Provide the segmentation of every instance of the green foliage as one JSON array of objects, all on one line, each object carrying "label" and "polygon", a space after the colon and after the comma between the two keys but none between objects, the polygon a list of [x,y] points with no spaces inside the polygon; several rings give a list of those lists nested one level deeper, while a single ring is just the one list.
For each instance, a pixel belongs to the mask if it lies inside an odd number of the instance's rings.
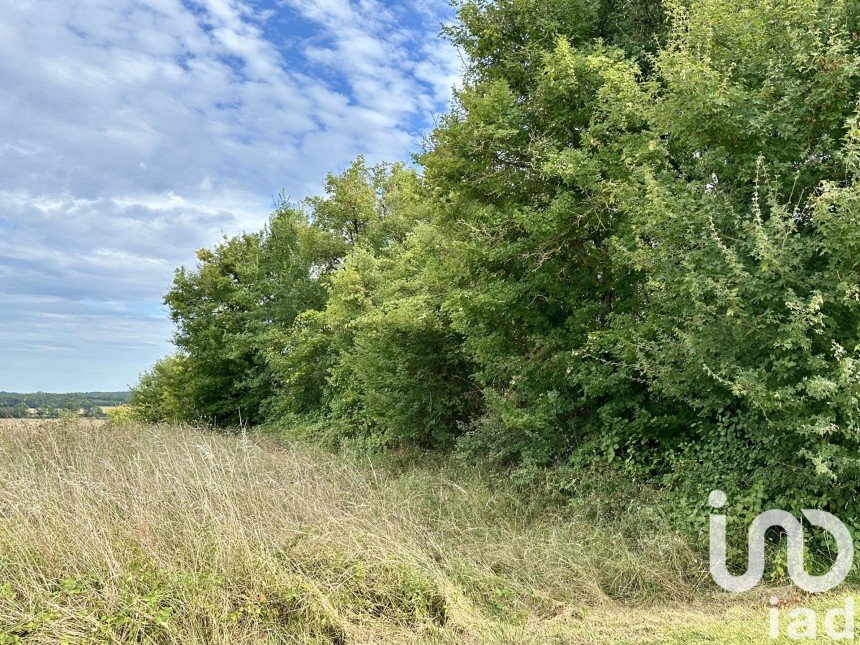
[{"label": "green foliage", "polygon": [[780,199],[795,205],[811,195],[825,177],[844,177],[844,169],[838,154],[845,133],[846,119],[855,109],[860,84],[855,31],[858,27],[847,8],[857,3],[796,0],[781,2],[758,0],[702,0],[673,6],[674,25],[667,47],[657,55],[657,70],[662,87],[654,117],[655,126],[668,135],[668,150],[684,178],[704,183],[717,181],[723,184],[721,192],[735,194],[749,209],[757,176],[757,158],[763,157]]},{"label": "green foliage", "polygon": [[112,426],[126,426],[135,422],[136,412],[131,406],[119,406],[108,411],[106,415],[109,423]]},{"label": "green foliage", "polygon": [[177,353],[158,361],[150,370],[142,374],[137,385],[133,388],[130,403],[136,419],[149,423],[166,422],[193,421],[192,410],[188,403],[192,395],[191,389],[193,385],[191,376],[188,371],[188,360],[185,354]]},{"label": "green foliage", "polygon": [[126,392],[94,392],[61,394],[40,392],[27,394],[0,392],[0,419],[7,418],[58,418],[62,411],[74,411],[88,418],[104,418],[102,407],[113,407],[129,403],[130,393]]},{"label": "green foliage", "polygon": [[312,237],[307,246],[313,250],[330,246],[309,235],[309,225],[304,213],[284,203],[274,213],[266,230],[258,234],[248,234],[225,240],[213,250],[203,250],[198,253],[198,265],[194,270],[180,269],[165,300],[177,325],[176,344],[183,351],[182,370],[188,373],[181,391],[186,396],[191,417],[213,423],[260,422],[265,406],[274,393],[274,381],[266,360],[268,329],[291,325],[299,313],[323,302],[323,286],[310,276],[317,256],[308,253],[302,238]]},{"label": "green foliage", "polygon": [[333,329],[338,329],[337,359],[330,373],[329,382],[332,388],[331,409],[336,418],[346,421],[352,433],[363,430],[382,446],[410,444],[429,448],[447,445],[476,406],[476,394],[461,347],[462,342],[443,307],[444,289],[430,250],[440,243],[438,231],[432,226],[420,225],[408,239],[390,253],[374,256],[363,250],[351,255],[343,271],[332,280],[332,290],[327,312]]},{"label": "green foliage", "polygon": [[[647,112],[666,162],[637,166],[631,181],[612,192],[618,206],[630,215],[629,226],[611,240],[613,262],[634,272],[637,286],[633,308],[612,313],[607,328],[593,333],[588,354],[611,362],[630,379],[647,384],[650,400],[668,402],[687,422],[658,438],[658,451],[671,459],[659,469],[675,488],[700,504],[710,490],[719,486],[731,492],[750,513],[768,504],[794,510],[808,505],[827,506],[845,518],[852,518],[858,470],[856,461],[858,312],[852,293],[859,281],[854,239],[858,221],[852,139],[858,90],[858,56],[852,21],[844,3],[747,1],[735,12],[726,3],[703,1],[676,7],[670,45],[658,54],[655,66],[660,85]],[[647,468],[658,462],[646,453],[635,456]]]},{"label": "green foliage", "polygon": [[860,67],[858,3],[836,0],[675,0],[662,4],[643,1],[470,0],[459,3],[459,21],[446,31],[469,59],[465,83],[420,158],[424,177],[400,164],[369,168],[363,158],[326,181],[325,195],[278,208],[266,230],[236,237],[200,254],[197,268],[179,271],[167,300],[177,325],[178,354],[144,375],[134,400],[143,418],[198,420],[226,425],[243,420],[295,424],[332,443],[353,442],[375,449],[454,447],[468,457],[510,467],[524,482],[552,467],[562,481],[609,466],[637,480],[664,484],[674,495],[677,522],[698,531],[708,491],[719,486],[729,493],[739,517],[764,507],[825,506],[860,527],[855,505],[860,470],[860,196],[858,192]]}]

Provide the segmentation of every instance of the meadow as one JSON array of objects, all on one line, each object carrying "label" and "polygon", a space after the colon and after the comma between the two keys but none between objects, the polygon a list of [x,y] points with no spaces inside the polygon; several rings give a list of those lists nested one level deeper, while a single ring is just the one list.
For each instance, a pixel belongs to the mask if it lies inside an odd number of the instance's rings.
[{"label": "meadow", "polygon": [[665,531],[647,507],[634,500],[614,520],[599,512],[597,499],[580,498],[559,507],[538,491],[526,496],[501,480],[449,464],[380,465],[366,459],[258,436],[226,435],[184,427],[63,421],[6,420],[0,426],[0,643],[33,642],[261,643],[290,642],[345,643],[621,643],[760,642],[767,639],[768,601],[774,591],[790,602],[803,600],[787,591],[764,588],[736,598],[717,593],[706,574],[706,564],[680,539]]}]

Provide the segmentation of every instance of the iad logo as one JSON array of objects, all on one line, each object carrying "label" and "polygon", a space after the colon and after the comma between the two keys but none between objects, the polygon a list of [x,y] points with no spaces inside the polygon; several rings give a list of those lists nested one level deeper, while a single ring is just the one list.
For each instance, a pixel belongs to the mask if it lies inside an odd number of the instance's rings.
[{"label": "iad logo", "polygon": [[[802,510],[803,515],[811,525],[823,528],[835,537],[838,553],[836,561],[828,573],[820,576],[808,575],[804,565],[804,543],[803,528],[799,520],[789,513],[781,510],[769,510],[757,516],[749,528],[748,537],[748,568],[743,575],[735,576],[727,571],[726,554],[726,515],[710,515],[710,572],[715,582],[726,591],[740,593],[754,588],[762,579],[765,566],[765,534],[770,527],[781,527],[788,535],[788,574],[796,586],[810,593],[820,593],[828,591],[844,581],[853,563],[853,542],[847,527],[834,515],[818,510]],[[709,495],[709,505],[716,509],[724,507],[727,500],[724,492],[717,490]]]}]

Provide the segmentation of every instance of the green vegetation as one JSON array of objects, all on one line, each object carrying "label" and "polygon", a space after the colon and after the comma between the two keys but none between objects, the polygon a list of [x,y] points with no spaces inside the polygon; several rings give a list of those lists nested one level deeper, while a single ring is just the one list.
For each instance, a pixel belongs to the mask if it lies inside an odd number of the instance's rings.
[{"label": "green vegetation", "polygon": [[487,463],[526,483],[551,469],[558,491],[573,490],[594,472],[611,472],[667,490],[677,528],[696,539],[701,538],[708,491],[726,489],[740,528],[763,507],[825,507],[857,529],[860,473],[860,194],[855,176],[860,170],[858,2],[828,0],[670,0],[662,6],[650,0],[465,0],[447,34],[466,54],[469,71],[452,109],[432,132],[418,172],[402,164],[368,167],[361,158],[341,174],[328,177],[325,195],[297,204],[281,203],[264,231],[232,238],[199,254],[197,267],[179,270],[166,300],[177,326],[177,352],[144,375],[132,398],[142,420],[198,421],[220,426],[266,423],[328,443],[381,451],[432,449]]},{"label": "green vegetation", "polygon": [[[774,592],[795,603],[785,590],[764,589],[757,595],[717,596],[705,585],[704,564],[671,532],[643,489],[621,481],[614,494],[582,493],[563,501],[538,489],[526,491],[505,480],[452,461],[403,468],[258,437],[251,439],[179,427],[118,424],[6,421],[0,427],[0,643],[421,643],[747,643],[767,640],[769,595]],[[818,605],[837,605],[837,598],[824,598]],[[618,514],[605,512],[614,503]]]},{"label": "green vegetation", "polygon": [[129,392],[92,392],[59,394],[42,392],[27,394],[0,392],[0,418],[58,418],[61,414],[73,412],[89,418],[103,418],[105,414],[102,408],[110,408],[127,404],[131,396]]}]

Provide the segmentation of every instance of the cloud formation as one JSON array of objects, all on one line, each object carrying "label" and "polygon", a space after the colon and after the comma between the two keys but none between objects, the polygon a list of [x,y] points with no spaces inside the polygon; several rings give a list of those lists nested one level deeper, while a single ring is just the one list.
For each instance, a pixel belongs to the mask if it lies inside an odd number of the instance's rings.
[{"label": "cloud formation", "polygon": [[318,191],[326,172],[342,168],[360,152],[373,161],[405,159],[434,115],[444,110],[460,68],[458,54],[437,35],[447,10],[425,0],[288,0],[261,2],[246,0],[17,0],[0,6],[0,229],[0,390],[123,389],[155,358],[169,351],[170,328],[159,302],[176,266],[193,262],[193,252],[227,234],[261,227],[279,190],[297,199]]}]

